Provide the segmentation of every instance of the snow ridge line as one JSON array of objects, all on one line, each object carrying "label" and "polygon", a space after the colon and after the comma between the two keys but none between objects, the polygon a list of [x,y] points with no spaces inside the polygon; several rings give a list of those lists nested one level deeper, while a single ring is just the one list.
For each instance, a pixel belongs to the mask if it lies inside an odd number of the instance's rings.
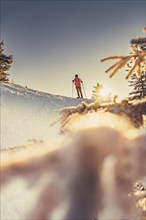
[{"label": "snow ridge line", "polygon": [[[77,102],[76,98],[66,96],[60,95],[52,94],[45,92],[44,92],[30,88],[16,84],[12,83],[6,83],[0,82],[0,85],[4,85],[7,89],[12,89],[14,88],[16,90],[20,90],[18,91],[22,93],[25,92],[30,93],[30,92],[37,96],[40,96],[50,98],[66,99],[69,99],[76,100]],[[86,100],[91,100],[89,99],[83,99]],[[77,100],[79,101],[81,100]]]}]

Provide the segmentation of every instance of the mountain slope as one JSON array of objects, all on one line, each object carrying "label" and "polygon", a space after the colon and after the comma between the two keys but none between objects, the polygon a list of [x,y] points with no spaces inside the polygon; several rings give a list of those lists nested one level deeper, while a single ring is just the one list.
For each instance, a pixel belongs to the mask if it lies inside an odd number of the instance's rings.
[{"label": "mountain slope", "polygon": [[[1,99],[1,149],[21,145],[25,143],[30,139],[45,140],[55,139],[56,137],[58,129],[57,125],[53,127],[49,127],[50,123],[54,120],[58,113],[61,108],[68,106],[73,106],[78,104],[83,100],[80,100],[73,98],[46,93],[28,88],[20,86],[21,85],[12,84],[0,83]],[[91,100],[85,100],[89,102]]]}]

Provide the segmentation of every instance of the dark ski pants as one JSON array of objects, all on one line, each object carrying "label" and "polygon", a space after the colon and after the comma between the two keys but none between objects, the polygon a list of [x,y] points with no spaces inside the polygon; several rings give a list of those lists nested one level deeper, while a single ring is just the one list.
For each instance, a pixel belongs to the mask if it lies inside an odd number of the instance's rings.
[{"label": "dark ski pants", "polygon": [[78,97],[81,98],[83,98],[83,96],[82,92],[81,87],[76,87]]}]

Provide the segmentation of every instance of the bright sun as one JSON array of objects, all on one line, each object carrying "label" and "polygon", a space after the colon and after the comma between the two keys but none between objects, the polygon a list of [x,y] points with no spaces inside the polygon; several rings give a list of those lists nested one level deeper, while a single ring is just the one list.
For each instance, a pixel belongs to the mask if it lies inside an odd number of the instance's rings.
[{"label": "bright sun", "polygon": [[110,90],[106,88],[104,88],[100,91],[100,95],[103,96],[108,96],[110,92]]}]

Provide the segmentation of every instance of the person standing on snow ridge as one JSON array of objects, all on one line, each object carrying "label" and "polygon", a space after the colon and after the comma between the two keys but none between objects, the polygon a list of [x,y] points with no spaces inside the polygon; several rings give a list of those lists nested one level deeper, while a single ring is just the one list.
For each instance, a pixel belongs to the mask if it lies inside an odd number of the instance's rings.
[{"label": "person standing on snow ridge", "polygon": [[75,85],[78,97],[76,98],[83,98],[82,90],[81,87],[81,83],[83,83],[83,81],[79,78],[77,74],[76,73],[74,80],[71,81],[75,84]]}]

